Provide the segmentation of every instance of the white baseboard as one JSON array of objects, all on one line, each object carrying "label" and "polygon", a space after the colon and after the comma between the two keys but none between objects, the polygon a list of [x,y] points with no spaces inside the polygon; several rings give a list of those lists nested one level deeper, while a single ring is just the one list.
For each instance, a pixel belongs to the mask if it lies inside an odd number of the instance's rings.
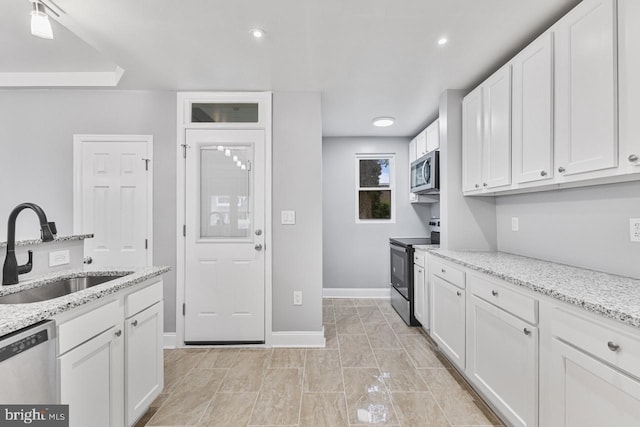
[{"label": "white baseboard", "polygon": [[323,288],[323,298],[375,298],[386,299],[390,298],[390,287],[385,288]]},{"label": "white baseboard", "polygon": [[321,348],[325,347],[324,326],[321,331],[288,331],[272,332],[271,343],[271,347],[292,347],[315,348]]},{"label": "white baseboard", "polygon": [[163,338],[163,348],[168,349],[172,349],[176,348],[177,340],[176,333],[174,332],[165,332]]}]

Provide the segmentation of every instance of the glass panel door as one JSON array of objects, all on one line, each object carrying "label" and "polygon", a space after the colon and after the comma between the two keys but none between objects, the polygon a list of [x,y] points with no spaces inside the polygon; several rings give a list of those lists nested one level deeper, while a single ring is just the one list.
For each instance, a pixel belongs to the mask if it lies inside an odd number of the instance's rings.
[{"label": "glass panel door", "polygon": [[212,145],[208,146],[200,146],[200,239],[249,239],[253,229],[253,219],[251,195],[251,182],[250,178],[253,155],[252,145]]}]

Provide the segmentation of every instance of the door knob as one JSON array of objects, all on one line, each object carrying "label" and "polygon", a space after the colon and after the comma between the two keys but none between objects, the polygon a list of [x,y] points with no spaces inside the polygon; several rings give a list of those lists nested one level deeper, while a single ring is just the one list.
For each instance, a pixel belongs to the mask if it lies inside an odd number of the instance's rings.
[{"label": "door knob", "polygon": [[254,232],[256,236],[258,236],[262,235],[262,230],[260,229],[256,229]]},{"label": "door knob", "polygon": [[263,247],[262,244],[256,244],[254,247],[255,250],[257,251],[261,251]]}]

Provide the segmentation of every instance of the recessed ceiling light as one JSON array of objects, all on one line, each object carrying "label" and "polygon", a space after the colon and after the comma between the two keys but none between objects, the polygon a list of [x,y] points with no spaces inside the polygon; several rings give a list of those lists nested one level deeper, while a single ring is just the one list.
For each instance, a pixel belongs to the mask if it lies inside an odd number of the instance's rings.
[{"label": "recessed ceiling light", "polygon": [[445,45],[448,41],[449,40],[445,37],[442,37],[437,41],[438,45]]},{"label": "recessed ceiling light", "polygon": [[263,38],[265,35],[265,31],[259,28],[255,28],[251,30],[250,33],[254,38],[259,39]]},{"label": "recessed ceiling light", "polygon": [[379,117],[374,119],[373,120],[373,125],[377,127],[386,127],[390,126],[394,124],[395,120],[393,117]]}]

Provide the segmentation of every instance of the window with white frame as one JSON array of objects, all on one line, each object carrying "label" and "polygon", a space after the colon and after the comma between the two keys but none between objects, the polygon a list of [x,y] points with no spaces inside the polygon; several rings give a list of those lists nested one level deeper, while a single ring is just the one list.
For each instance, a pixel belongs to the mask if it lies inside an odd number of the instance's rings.
[{"label": "window with white frame", "polygon": [[357,154],[356,159],[356,222],[361,223],[395,222],[395,197],[394,154]]}]

